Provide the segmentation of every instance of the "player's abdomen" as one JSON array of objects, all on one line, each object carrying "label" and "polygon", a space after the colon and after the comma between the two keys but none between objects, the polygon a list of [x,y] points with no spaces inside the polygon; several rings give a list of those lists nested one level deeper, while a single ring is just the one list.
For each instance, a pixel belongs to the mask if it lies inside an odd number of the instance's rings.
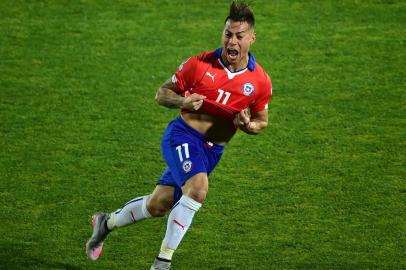
[{"label": "player's abdomen", "polygon": [[221,117],[210,115],[203,112],[191,112],[187,113],[183,113],[182,117],[187,124],[198,131],[202,134],[206,136],[211,142],[223,145],[227,144],[231,139],[235,133],[236,129],[232,121],[228,119]]}]

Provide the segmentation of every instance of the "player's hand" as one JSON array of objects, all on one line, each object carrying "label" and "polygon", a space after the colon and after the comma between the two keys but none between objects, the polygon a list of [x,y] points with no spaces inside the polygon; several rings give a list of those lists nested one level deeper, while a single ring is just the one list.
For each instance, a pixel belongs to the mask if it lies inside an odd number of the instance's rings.
[{"label": "player's hand", "polygon": [[250,115],[248,109],[245,109],[241,111],[235,117],[233,122],[236,127],[242,129],[240,128],[245,128],[249,125],[250,121]]},{"label": "player's hand", "polygon": [[207,97],[196,93],[191,94],[193,95],[188,96],[183,99],[183,103],[181,107],[184,109],[186,109],[192,111],[196,111],[200,109],[203,104],[203,100]]}]

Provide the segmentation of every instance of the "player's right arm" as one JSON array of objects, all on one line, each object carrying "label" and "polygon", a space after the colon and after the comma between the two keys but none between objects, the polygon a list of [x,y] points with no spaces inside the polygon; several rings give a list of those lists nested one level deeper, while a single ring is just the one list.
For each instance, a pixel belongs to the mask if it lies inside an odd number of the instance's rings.
[{"label": "player's right arm", "polygon": [[164,106],[168,108],[177,108],[186,109],[190,111],[197,111],[202,106],[205,96],[200,95],[195,93],[186,97],[181,96],[180,92],[177,88],[175,83],[169,78],[158,90],[156,94],[155,99],[159,105]]}]

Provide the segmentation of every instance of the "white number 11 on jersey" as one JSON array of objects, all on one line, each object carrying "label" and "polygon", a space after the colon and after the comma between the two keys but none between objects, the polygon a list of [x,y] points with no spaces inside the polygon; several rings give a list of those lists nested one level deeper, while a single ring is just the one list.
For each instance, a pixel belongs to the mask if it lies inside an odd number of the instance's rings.
[{"label": "white number 11 on jersey", "polygon": [[216,100],[216,102],[220,103],[220,102],[222,98],[224,94],[225,96],[222,102],[221,102],[224,106],[226,104],[231,94],[230,92],[227,92],[221,89],[218,89],[219,94]]},{"label": "white number 11 on jersey", "polygon": [[187,159],[191,156],[189,154],[188,143],[184,143],[184,144],[177,146],[176,149],[178,152],[179,158],[181,163],[182,162],[183,162],[182,146],[183,146],[185,154],[185,158]]}]

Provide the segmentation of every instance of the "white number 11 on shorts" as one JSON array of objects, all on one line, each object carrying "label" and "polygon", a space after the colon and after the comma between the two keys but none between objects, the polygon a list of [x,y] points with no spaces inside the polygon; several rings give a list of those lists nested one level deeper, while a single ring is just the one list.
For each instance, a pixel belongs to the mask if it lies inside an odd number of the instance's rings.
[{"label": "white number 11 on shorts", "polygon": [[189,154],[188,143],[184,143],[184,144],[177,146],[176,149],[178,152],[179,158],[181,163],[182,161],[183,163],[184,158],[183,157],[182,150],[182,146],[183,146],[185,157],[185,159],[187,159],[191,156]]}]

